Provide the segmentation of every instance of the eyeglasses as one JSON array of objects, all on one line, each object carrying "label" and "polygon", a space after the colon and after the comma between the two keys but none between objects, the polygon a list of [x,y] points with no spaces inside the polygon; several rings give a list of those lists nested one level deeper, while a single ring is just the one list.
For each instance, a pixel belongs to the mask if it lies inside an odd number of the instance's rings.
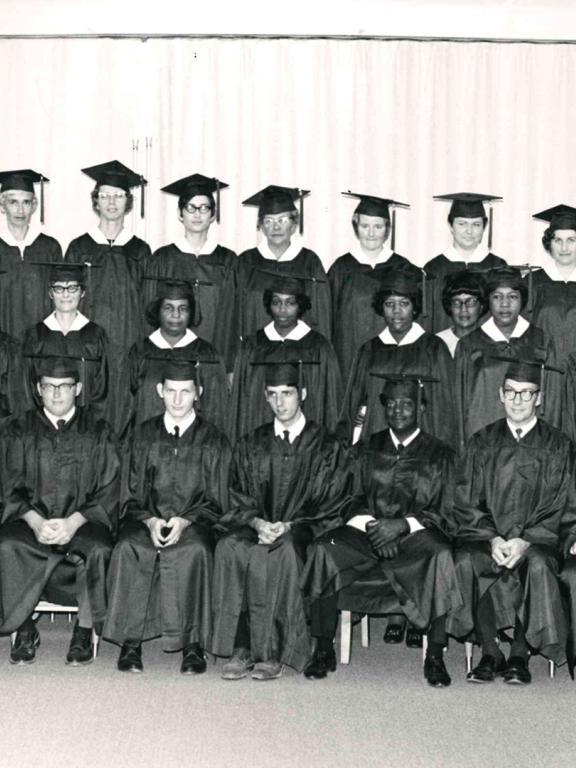
[{"label": "eyeglasses", "polygon": [[510,388],[506,388],[503,390],[504,398],[508,401],[514,401],[518,395],[520,399],[524,403],[530,402],[533,398],[540,391],[539,389],[533,390],[515,390]]},{"label": "eyeglasses", "polygon": [[42,392],[50,394],[60,393],[61,391],[65,392],[71,392],[74,387],[76,386],[76,382],[71,383],[67,382],[64,382],[57,385],[50,383],[41,383],[40,386]]},{"label": "eyeglasses", "polygon": [[198,206],[194,205],[190,202],[183,207],[188,213],[192,214],[196,212],[203,214],[206,214],[212,211],[210,204],[202,204]]},{"label": "eyeglasses", "polygon": [[464,300],[455,299],[451,300],[451,304],[452,308],[458,309],[465,308],[469,309],[474,308],[479,305],[479,300],[474,297],[470,297]]},{"label": "eyeglasses", "polygon": [[124,199],[127,197],[126,192],[106,193],[98,192],[98,199],[104,201],[108,201],[110,200],[115,201],[119,201]]},{"label": "eyeglasses", "polygon": [[285,226],[289,224],[293,219],[288,215],[282,215],[277,217],[271,217],[265,216],[262,220],[262,225],[266,227],[272,227],[277,224],[281,226]]},{"label": "eyeglasses", "polygon": [[51,285],[51,290],[56,294],[60,295],[67,291],[70,294],[76,294],[80,291],[82,287],[78,284],[74,284],[66,286],[58,285]]}]

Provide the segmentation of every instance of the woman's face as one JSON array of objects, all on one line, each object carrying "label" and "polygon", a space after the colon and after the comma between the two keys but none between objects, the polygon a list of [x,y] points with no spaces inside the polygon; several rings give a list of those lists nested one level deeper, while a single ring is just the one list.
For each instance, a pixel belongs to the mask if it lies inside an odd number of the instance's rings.
[{"label": "woman's face", "polygon": [[81,298],[86,294],[77,281],[58,280],[51,283],[49,290],[49,295],[53,303],[55,310],[59,312],[77,312]]},{"label": "woman's face", "polygon": [[210,199],[205,195],[195,195],[186,203],[180,214],[186,233],[197,234],[207,232],[215,218],[215,214],[212,212]]},{"label": "woman's face", "polygon": [[163,299],[160,309],[160,328],[163,333],[169,336],[181,336],[185,333],[189,323],[190,315],[190,307],[187,299]]},{"label": "woman's face", "polygon": [[468,330],[476,326],[480,318],[482,306],[479,299],[467,293],[463,292],[453,296],[450,303],[452,320],[454,325],[462,329]]},{"label": "woman's face", "polygon": [[271,299],[270,310],[276,329],[290,330],[297,325],[299,307],[295,296],[290,294],[273,293]]},{"label": "woman's face", "polygon": [[522,306],[522,296],[520,291],[507,286],[501,286],[490,292],[489,299],[489,307],[492,315],[497,326],[503,328],[515,328]]},{"label": "woman's face", "polygon": [[407,333],[410,329],[412,325],[414,316],[414,308],[411,300],[407,296],[397,295],[392,295],[384,299],[383,304],[383,313],[387,325],[393,333],[398,334]]},{"label": "woman's face", "polygon": [[116,221],[124,218],[126,212],[127,200],[127,195],[126,191],[120,188],[109,185],[103,185],[98,189],[97,206],[97,211],[101,219],[108,221]]},{"label": "woman's face", "polygon": [[550,253],[555,262],[560,266],[576,266],[576,231],[571,228],[566,230],[555,230],[550,245]]},{"label": "woman's face", "polygon": [[363,250],[368,251],[380,251],[386,240],[388,232],[388,222],[382,217],[363,214],[358,214],[357,226],[358,239]]}]

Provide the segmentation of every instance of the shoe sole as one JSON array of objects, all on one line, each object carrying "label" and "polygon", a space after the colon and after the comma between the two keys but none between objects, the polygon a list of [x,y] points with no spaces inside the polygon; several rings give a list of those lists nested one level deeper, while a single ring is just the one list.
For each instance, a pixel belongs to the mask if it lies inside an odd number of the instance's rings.
[{"label": "shoe sole", "polygon": [[71,660],[66,659],[65,662],[66,666],[77,667],[86,666],[93,663],[94,659],[92,656],[90,659],[84,660],[79,660],[75,659]]},{"label": "shoe sole", "polygon": [[527,681],[520,680],[516,678],[511,678],[513,679],[504,679],[504,683],[508,685],[525,686],[529,685],[531,682],[531,680]]},{"label": "shoe sole", "polygon": [[283,666],[281,666],[279,673],[271,674],[262,670],[257,670],[253,672],[251,676],[253,680],[260,681],[266,681],[271,680],[278,679],[282,676],[283,672]]},{"label": "shoe sole", "polygon": [[127,669],[118,669],[118,672],[119,671],[126,674],[142,674],[144,669],[140,669],[135,667],[131,667]]},{"label": "shoe sole", "polygon": [[206,672],[206,668],[202,669],[190,669],[182,670],[181,668],[180,673],[183,675],[187,675],[189,676],[202,674]]}]

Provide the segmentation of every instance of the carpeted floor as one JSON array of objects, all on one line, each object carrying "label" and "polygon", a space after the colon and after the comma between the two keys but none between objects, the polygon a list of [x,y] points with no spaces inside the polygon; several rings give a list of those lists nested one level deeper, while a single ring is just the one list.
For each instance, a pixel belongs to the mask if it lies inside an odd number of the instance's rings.
[{"label": "carpeted floor", "polygon": [[562,768],[575,765],[576,753],[574,718],[576,686],[563,667],[550,681],[546,662],[540,658],[532,660],[533,684],[525,688],[507,687],[500,681],[483,687],[465,683],[464,647],[452,643],[446,656],[454,684],[446,690],[430,689],[422,678],[419,651],[382,644],[383,620],[372,620],[372,647],[361,649],[358,626],[354,631],[352,664],[340,667],[324,681],[309,681],[289,670],[281,680],[223,682],[219,676],[221,660],[200,677],[184,677],[179,674],[180,654],[162,654],[157,641],[144,646],[145,673],[124,675],[116,671],[117,647],[103,642],[97,662],[86,668],[67,668],[63,662],[70,628],[65,617],[57,617],[52,625],[46,617],[39,624],[43,640],[34,665],[15,668],[8,663],[8,640],[3,641],[4,657],[0,664],[0,768],[54,768],[66,765],[82,768],[165,768],[307,767],[452,768]]}]

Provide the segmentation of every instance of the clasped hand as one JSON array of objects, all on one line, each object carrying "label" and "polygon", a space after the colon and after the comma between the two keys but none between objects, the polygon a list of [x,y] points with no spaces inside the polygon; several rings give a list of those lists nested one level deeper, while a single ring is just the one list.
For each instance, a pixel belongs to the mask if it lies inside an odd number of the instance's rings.
[{"label": "clasped hand", "polygon": [[156,548],[161,549],[175,544],[179,541],[184,529],[190,525],[189,521],[179,516],[175,516],[168,519],[156,518],[156,517],[147,519],[145,523],[149,529],[152,542]]},{"label": "clasped hand", "polygon": [[405,519],[395,518],[390,519],[381,519],[369,522],[366,527],[366,532],[373,548],[377,552],[379,556],[388,559],[395,557],[398,553],[399,538],[409,532],[409,525]]},{"label": "clasped hand", "polygon": [[491,540],[492,553],[492,557],[496,564],[511,570],[521,561],[530,545],[530,543],[521,538],[514,538],[506,540],[499,536]]},{"label": "clasped hand", "polygon": [[290,523],[279,521],[272,523],[256,517],[253,522],[253,526],[258,535],[258,543],[268,545],[274,543],[278,538],[286,533],[290,528]]}]

